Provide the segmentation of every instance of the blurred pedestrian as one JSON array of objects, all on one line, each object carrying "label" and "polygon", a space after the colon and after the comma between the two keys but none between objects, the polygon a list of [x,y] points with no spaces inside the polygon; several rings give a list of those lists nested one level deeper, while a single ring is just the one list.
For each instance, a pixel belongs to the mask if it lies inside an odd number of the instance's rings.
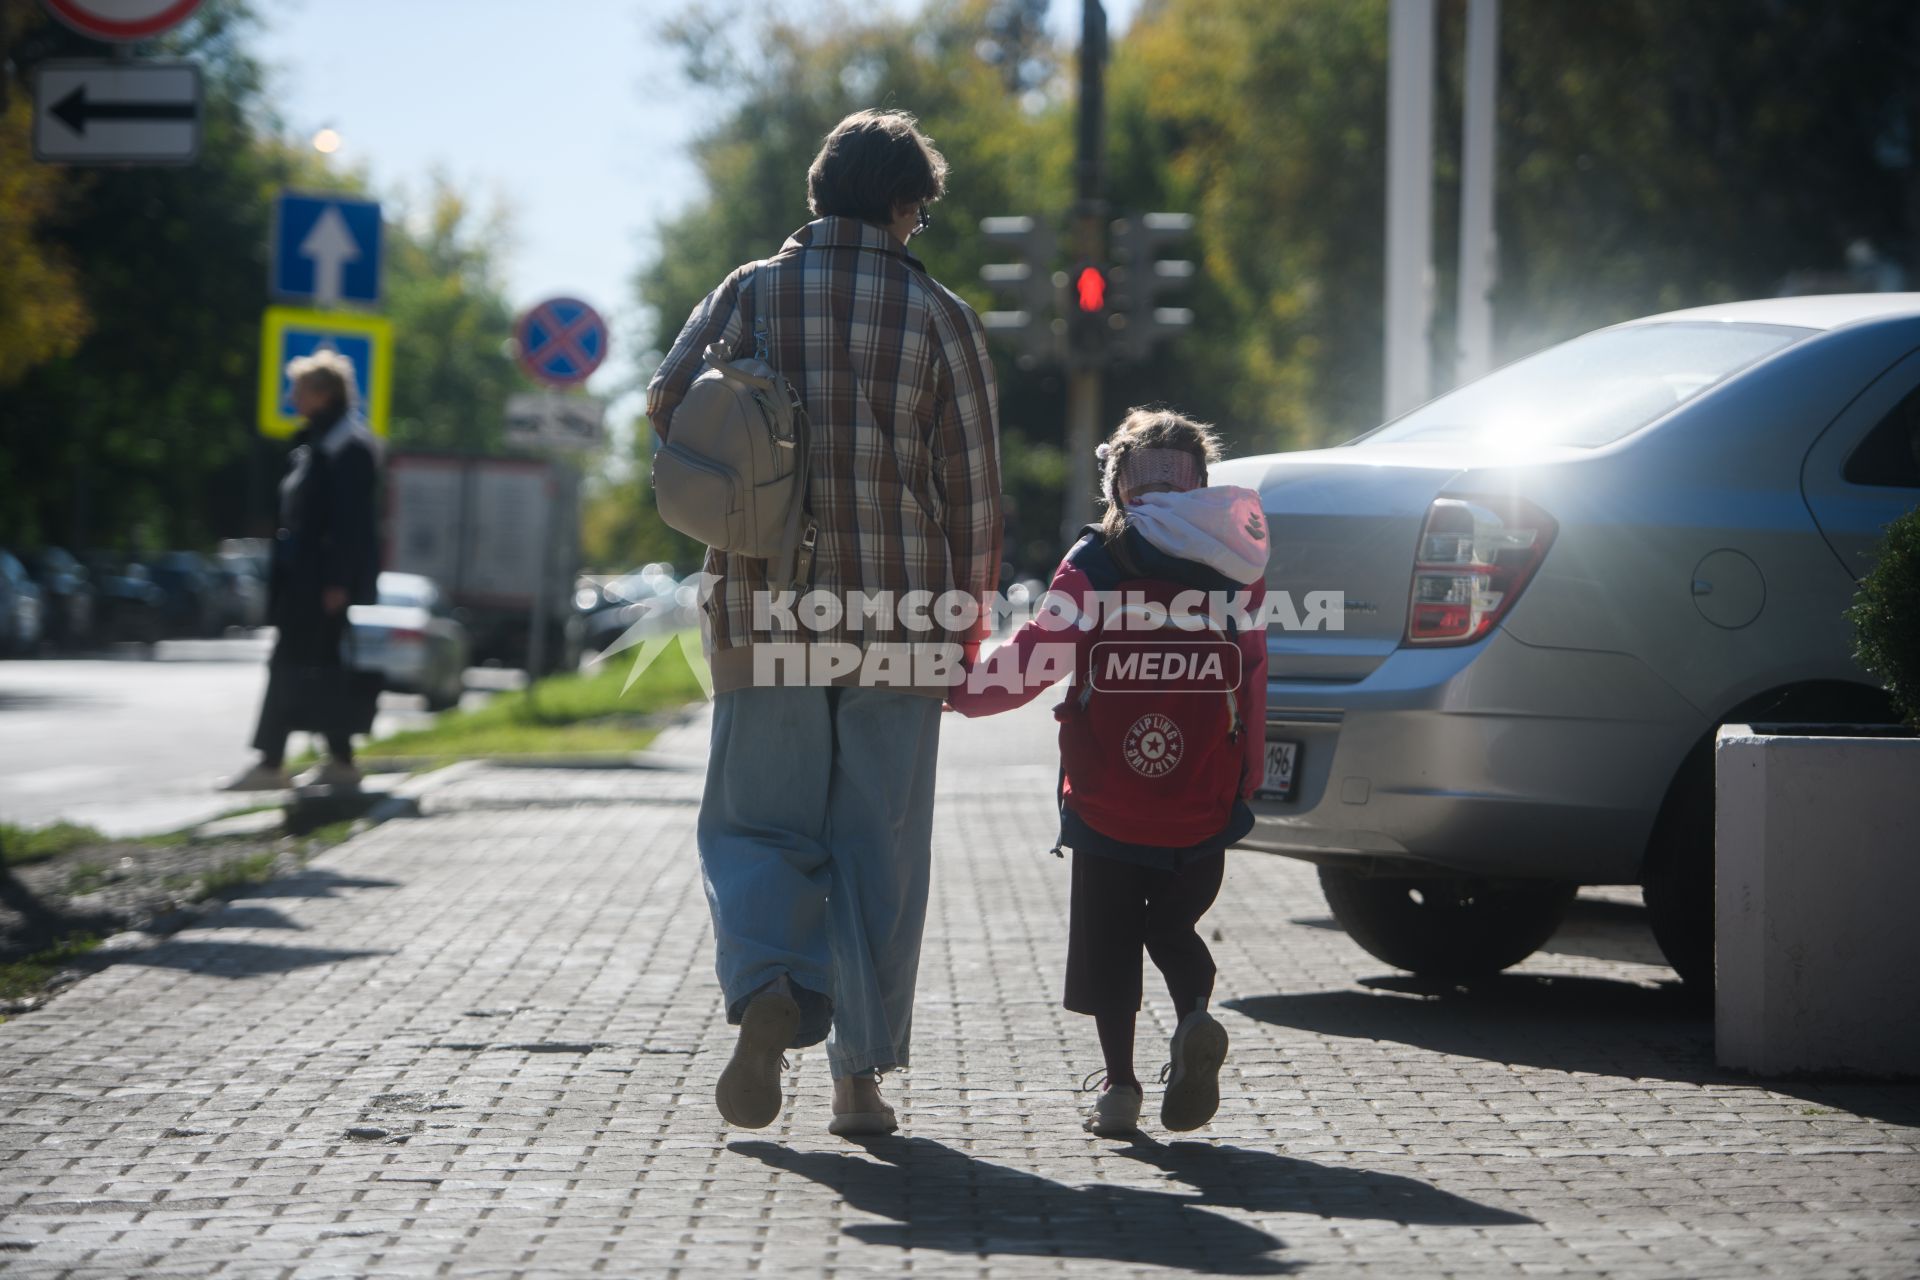
[{"label": "blurred pedestrian", "polygon": [[253,744],[260,751],[260,761],[226,786],[235,791],[284,789],[292,784],[283,765],[288,737],[294,729],[321,734],[327,743],[330,758],[300,781],[356,788],[362,776],[353,762],[353,734],[370,732],[379,688],[377,679],[354,670],[343,660],[350,605],[375,603],[380,551],[374,510],[382,447],[353,409],[355,375],[351,360],[335,352],[323,351],[291,361],[287,368],[295,411],[303,419],[280,491],[280,522],[270,557],[269,621],[279,631],[269,665],[269,680]]},{"label": "blurred pedestrian", "polygon": [[[789,584],[770,591],[766,561],[710,550],[705,571],[718,582],[707,601],[704,632],[716,691],[711,751],[697,837],[717,939],[717,972],[740,1040],[715,1092],[723,1118],[745,1128],[770,1125],[781,1109],[781,1053],[826,1039],[834,1086],[830,1132],[847,1135],[891,1132],[898,1125],[879,1088],[880,1073],[908,1065],[913,1002],[929,889],[933,788],[944,683],[861,684],[868,668],[825,682],[771,659],[780,651],[872,653],[929,638],[927,631],[828,621],[802,634],[770,618],[766,604]],[[966,304],[931,277],[907,247],[944,191],[946,163],[908,114],[860,111],[829,133],[807,174],[812,221],[795,232],[773,258],[739,267],[694,311],[650,385],[648,411],[657,435],[671,443],[674,416],[714,343],[738,357],[760,351],[801,397],[811,423],[808,506],[820,529],[816,555],[800,577],[816,597],[966,596],[985,606],[997,582],[1001,537],[996,395],[982,324]],[[957,654],[978,644],[985,625],[941,624],[933,646]]]}]

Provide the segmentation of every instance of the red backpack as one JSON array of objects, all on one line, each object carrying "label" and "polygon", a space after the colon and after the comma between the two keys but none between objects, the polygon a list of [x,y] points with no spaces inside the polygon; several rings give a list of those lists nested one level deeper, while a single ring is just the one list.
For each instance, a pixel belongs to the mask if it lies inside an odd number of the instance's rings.
[{"label": "red backpack", "polygon": [[1071,835],[1075,817],[1095,834],[1125,844],[1183,849],[1236,839],[1246,832],[1233,830],[1246,757],[1241,710],[1246,674],[1232,628],[1177,626],[1166,610],[1176,597],[1195,588],[1163,577],[1128,577],[1097,536],[1077,544],[1070,557],[1100,593],[1119,592],[1122,607],[1102,609],[1090,643],[1081,645],[1073,684],[1054,714],[1061,721],[1063,843],[1079,847]]}]

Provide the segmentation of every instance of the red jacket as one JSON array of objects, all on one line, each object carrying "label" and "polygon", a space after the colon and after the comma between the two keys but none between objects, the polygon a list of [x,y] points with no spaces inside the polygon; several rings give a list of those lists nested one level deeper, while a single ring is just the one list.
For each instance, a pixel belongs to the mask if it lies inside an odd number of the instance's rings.
[{"label": "red jacket", "polygon": [[[1254,793],[1263,780],[1267,658],[1264,628],[1244,625],[1233,627],[1230,641],[1240,651],[1236,697],[1239,719],[1238,778],[1218,777],[1220,743],[1191,743],[1185,749],[1208,758],[1208,775],[1189,770],[1178,787],[1157,789],[1113,766],[1113,743],[1092,740],[1076,717],[1090,702],[1087,684],[1097,644],[1127,635],[1106,626],[1094,579],[1164,607],[1185,592],[1218,592],[1248,619],[1256,619],[1266,593],[1263,582],[1233,583],[1204,566],[1166,556],[1130,537],[1124,558],[1139,567],[1132,574],[1119,567],[1098,532],[1092,529],[1058,566],[1042,609],[949,694],[950,705],[969,717],[994,714],[1026,704],[1059,676],[1071,673],[1074,680],[1054,714],[1061,720],[1063,827],[1068,845],[1116,843],[1159,849],[1226,844],[1244,834],[1244,827],[1223,841],[1213,838],[1228,829]],[[1091,621],[1096,625],[1058,625],[1064,616]],[[1201,813],[1217,813],[1219,825],[1209,830]]]}]

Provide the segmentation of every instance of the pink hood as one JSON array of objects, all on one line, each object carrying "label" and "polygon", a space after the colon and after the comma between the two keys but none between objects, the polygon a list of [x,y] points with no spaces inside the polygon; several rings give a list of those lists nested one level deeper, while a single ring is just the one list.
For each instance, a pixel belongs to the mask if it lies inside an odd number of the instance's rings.
[{"label": "pink hood", "polygon": [[1258,493],[1244,487],[1222,485],[1181,492],[1156,492],[1140,496],[1127,507],[1128,522],[1156,548],[1174,557],[1206,565],[1238,583],[1252,583],[1265,575],[1269,551],[1267,528]]}]

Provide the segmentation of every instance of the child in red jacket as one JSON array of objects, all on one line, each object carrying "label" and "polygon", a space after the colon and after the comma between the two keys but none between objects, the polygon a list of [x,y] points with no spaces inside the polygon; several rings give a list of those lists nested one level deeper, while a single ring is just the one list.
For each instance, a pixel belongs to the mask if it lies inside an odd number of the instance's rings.
[{"label": "child in red jacket", "polygon": [[1197,927],[1221,887],[1225,849],[1252,829],[1249,801],[1263,777],[1266,650],[1259,614],[1269,544],[1257,493],[1242,488],[1206,486],[1207,465],[1220,455],[1213,429],[1171,411],[1135,409],[1101,448],[1107,508],[1101,525],[1089,527],[1059,566],[1039,612],[949,695],[953,708],[971,717],[1012,710],[1070,671],[1074,680],[1055,714],[1061,723],[1061,845],[1073,850],[1065,1008],[1094,1017],[1106,1066],[1105,1086],[1085,1122],[1089,1133],[1115,1135],[1137,1131],[1144,1093],[1133,1067],[1134,1027],[1141,1001],[1143,948],[1163,974],[1177,1014],[1160,1118],[1171,1131],[1197,1129],[1215,1114],[1228,1034],[1206,1009],[1217,970]]}]

